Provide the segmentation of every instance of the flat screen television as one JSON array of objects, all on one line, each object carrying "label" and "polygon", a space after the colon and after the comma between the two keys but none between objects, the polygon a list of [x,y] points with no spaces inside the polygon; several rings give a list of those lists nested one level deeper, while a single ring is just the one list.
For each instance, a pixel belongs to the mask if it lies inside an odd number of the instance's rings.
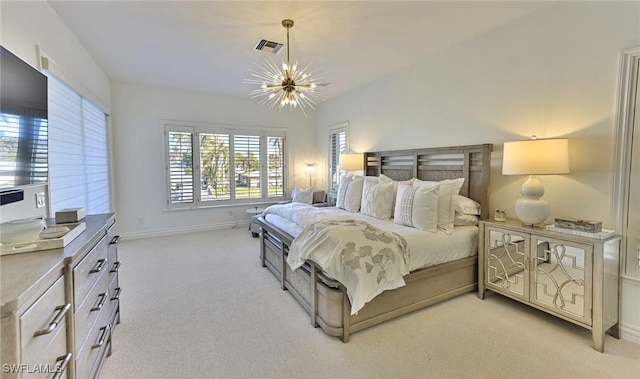
[{"label": "flat screen television", "polygon": [[47,92],[47,77],[0,45],[0,187],[0,191],[30,185],[47,183],[48,175],[48,115]]}]

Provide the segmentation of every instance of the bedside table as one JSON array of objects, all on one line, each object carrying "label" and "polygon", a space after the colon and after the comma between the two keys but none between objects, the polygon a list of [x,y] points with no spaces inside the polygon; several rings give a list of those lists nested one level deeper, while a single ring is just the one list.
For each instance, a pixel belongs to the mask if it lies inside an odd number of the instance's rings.
[{"label": "bedside table", "polygon": [[548,231],[543,227],[524,226],[520,220],[508,219],[504,222],[485,220],[480,221],[479,259],[478,270],[478,297],[484,300],[485,290],[490,290],[591,330],[595,350],[604,352],[604,332],[620,339],[620,236],[613,236],[604,240]]}]

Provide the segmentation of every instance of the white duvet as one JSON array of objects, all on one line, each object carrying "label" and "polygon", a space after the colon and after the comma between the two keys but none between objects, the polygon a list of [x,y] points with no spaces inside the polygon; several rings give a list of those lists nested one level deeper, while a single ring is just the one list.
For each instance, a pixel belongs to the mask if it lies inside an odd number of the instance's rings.
[{"label": "white duvet", "polygon": [[[334,207],[320,208],[301,203],[276,204],[267,208],[262,215],[266,220],[294,237],[298,236],[308,226],[322,222],[356,220],[363,221],[383,231],[398,235],[406,241],[406,254],[408,258],[408,266],[410,271],[476,255],[478,246],[478,228],[474,226],[456,226],[452,234],[448,235],[441,231],[433,232],[428,232],[413,228],[378,219],[358,213],[353,213]],[[353,314],[376,295],[387,289],[396,288],[405,284],[401,277],[384,283],[375,289],[357,290],[350,290],[346,283],[334,276],[338,280],[346,287],[351,301]],[[289,265],[294,269],[300,266],[305,258],[304,251],[296,248],[296,256],[290,256],[292,261]],[[333,276],[318,261],[323,259],[313,258],[314,262],[318,263],[323,270]],[[358,298],[353,297],[358,292]],[[307,232],[305,239],[309,236]]]}]

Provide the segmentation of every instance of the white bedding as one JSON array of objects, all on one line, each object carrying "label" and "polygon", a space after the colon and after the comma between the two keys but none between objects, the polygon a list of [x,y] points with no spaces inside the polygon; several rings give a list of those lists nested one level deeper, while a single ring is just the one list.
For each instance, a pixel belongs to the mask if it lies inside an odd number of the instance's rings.
[{"label": "white bedding", "polygon": [[[441,231],[429,232],[393,223],[393,220],[387,221],[333,207],[320,208],[297,203],[275,205],[267,208],[264,214],[266,220],[295,238],[307,226],[315,222],[339,219],[355,219],[365,221],[378,228],[388,231],[397,233],[407,240],[409,259],[409,267],[410,271],[452,261],[471,256],[477,255],[478,245],[478,226],[455,226],[453,233],[448,235]],[[292,213],[293,217],[289,219],[287,215]]]}]

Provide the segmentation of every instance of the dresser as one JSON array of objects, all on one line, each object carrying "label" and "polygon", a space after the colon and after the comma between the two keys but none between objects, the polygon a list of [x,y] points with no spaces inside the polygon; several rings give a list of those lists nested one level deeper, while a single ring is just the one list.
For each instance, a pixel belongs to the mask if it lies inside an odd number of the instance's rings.
[{"label": "dresser", "polygon": [[619,339],[620,317],[620,236],[615,236],[605,239],[588,238],[564,233],[547,231],[542,227],[524,226],[520,220],[508,219],[504,222],[480,221],[478,296],[484,300],[485,291],[489,290],[511,298],[591,330],[594,349],[604,352],[604,336],[606,332]]},{"label": "dresser", "polygon": [[115,214],[89,215],[84,219],[87,229],[64,248],[4,256],[0,257],[1,344],[2,369],[0,373],[3,378],[94,378],[98,376],[105,358],[110,353],[112,330],[119,320],[119,293],[118,270],[120,266],[117,254],[117,242],[119,237],[115,235]]}]

